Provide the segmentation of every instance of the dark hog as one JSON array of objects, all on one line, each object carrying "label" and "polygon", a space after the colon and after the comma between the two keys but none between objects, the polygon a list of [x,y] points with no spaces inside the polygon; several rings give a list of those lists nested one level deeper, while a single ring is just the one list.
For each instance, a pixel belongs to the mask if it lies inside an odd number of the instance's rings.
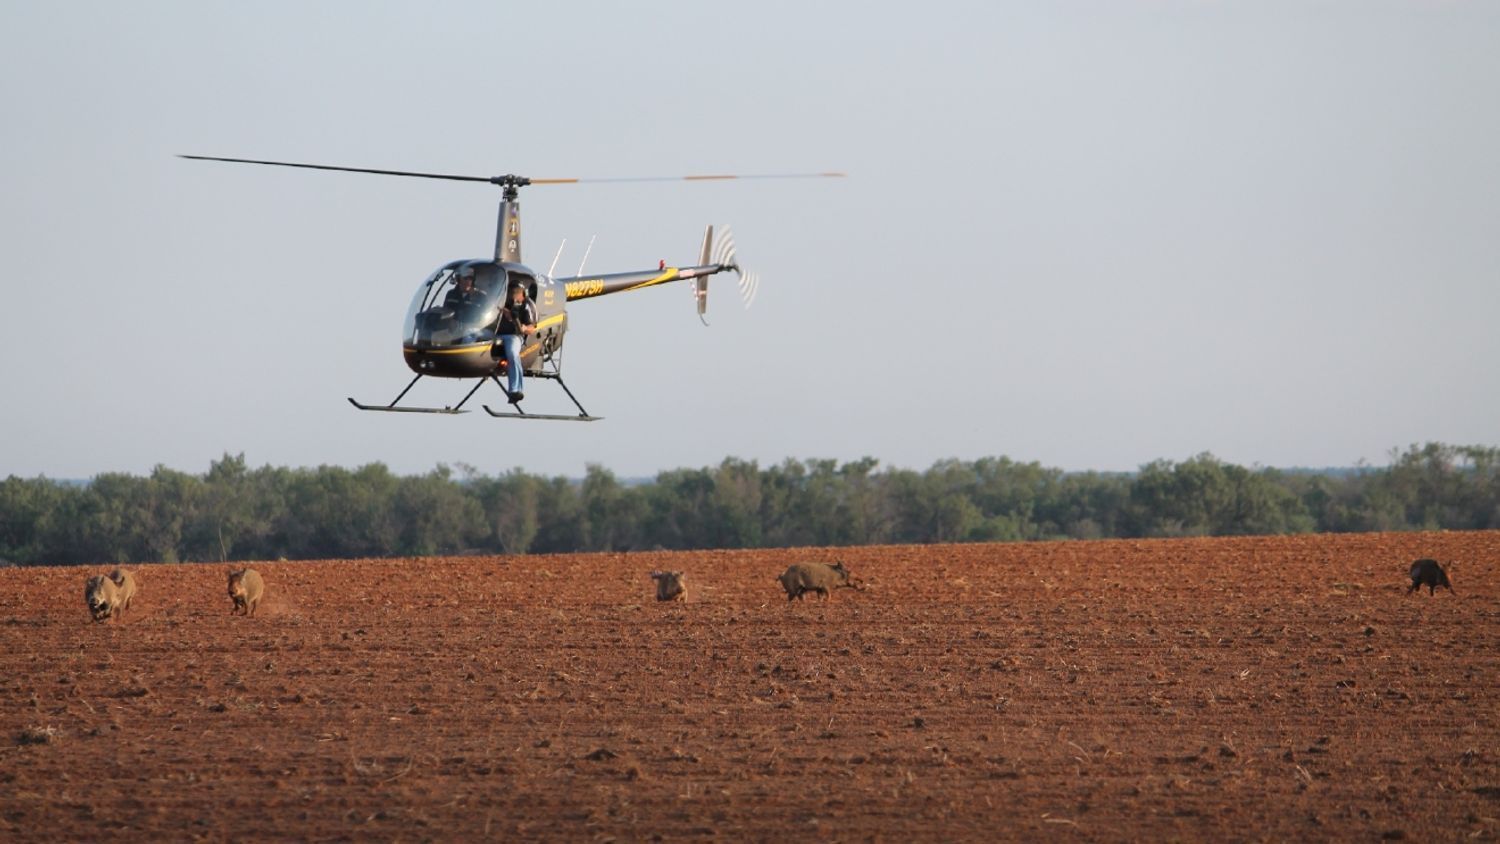
[{"label": "dark hog", "polygon": [[831,565],[820,563],[800,563],[791,565],[784,573],[777,578],[786,592],[789,601],[794,599],[801,600],[804,594],[810,591],[818,593],[822,599],[827,600],[833,588],[857,588],[850,580],[850,575],[841,562]]},{"label": "dark hog", "polygon": [[125,610],[130,609],[134,598],[138,591],[137,582],[131,573],[121,568],[116,568],[108,575],[109,579],[115,583],[118,593],[116,615],[121,616]]},{"label": "dark hog", "polygon": [[1415,592],[1422,586],[1428,586],[1430,595],[1435,593],[1435,589],[1439,586],[1448,588],[1450,592],[1454,591],[1444,569],[1436,560],[1423,558],[1415,561],[1412,565],[1410,570],[1411,586],[1408,591],[1408,595]]},{"label": "dark hog", "polygon": [[264,583],[260,574],[251,568],[237,571],[229,571],[228,576],[228,594],[233,603],[231,614],[238,613],[252,617],[264,593]]},{"label": "dark hog", "polygon": [[654,571],[649,574],[656,582],[656,597],[658,601],[685,601],[686,590],[685,583],[685,571]]},{"label": "dark hog", "polygon": [[89,578],[86,583],[85,592],[86,603],[94,622],[103,622],[113,615],[119,603],[119,590],[117,584],[109,577],[101,575]]}]

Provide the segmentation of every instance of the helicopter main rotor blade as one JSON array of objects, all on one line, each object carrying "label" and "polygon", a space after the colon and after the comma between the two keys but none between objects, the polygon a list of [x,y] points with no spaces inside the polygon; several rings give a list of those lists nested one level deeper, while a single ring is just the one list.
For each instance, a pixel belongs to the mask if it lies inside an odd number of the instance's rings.
[{"label": "helicopter main rotor blade", "polygon": [[727,174],[671,176],[624,177],[566,178],[531,178],[531,184],[617,183],[668,181],[698,181],[723,180],[825,178],[843,178],[847,174],[840,172],[820,172],[814,173],[779,174],[751,174],[747,175]]},{"label": "helicopter main rotor blade", "polygon": [[485,177],[376,169],[275,161],[179,154],[180,158],[198,160],[254,164],[334,171],[376,174],[399,176],[488,183],[493,181],[490,177]]},{"label": "helicopter main rotor blade", "polygon": [[337,166],[291,162],[180,154],[184,159],[265,165],[320,170],[487,183],[505,186],[594,183],[621,183],[667,181],[690,181],[818,178],[843,178],[846,174],[838,172],[783,174],[754,174],[748,175],[720,174],[673,176],[578,178],[530,178],[513,175],[487,177],[423,172]]}]

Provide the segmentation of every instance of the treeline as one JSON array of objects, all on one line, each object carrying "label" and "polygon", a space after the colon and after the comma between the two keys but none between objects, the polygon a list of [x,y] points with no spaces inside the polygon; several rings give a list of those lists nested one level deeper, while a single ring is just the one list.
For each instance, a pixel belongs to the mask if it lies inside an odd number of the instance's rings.
[{"label": "treeline", "polygon": [[877,461],[789,460],[773,467],[731,458],[712,468],[667,470],[648,483],[624,484],[605,468],[590,465],[583,480],[539,477],[517,470],[493,477],[443,466],[421,476],[396,476],[380,463],[357,468],[248,468],[242,456],[225,456],[200,477],[160,467],[146,477],[105,473],[84,484],[11,477],[0,483],[0,561],[23,565],[406,556],[469,553],[515,554],[613,550],[730,548],[1399,530],[1500,528],[1500,448],[1428,444],[1393,453],[1390,466],[1335,472],[1293,472],[1236,466],[1205,454],[1180,462],[1156,461],[1133,473],[1071,473],[1003,458],[940,462],[925,471],[878,468]]}]

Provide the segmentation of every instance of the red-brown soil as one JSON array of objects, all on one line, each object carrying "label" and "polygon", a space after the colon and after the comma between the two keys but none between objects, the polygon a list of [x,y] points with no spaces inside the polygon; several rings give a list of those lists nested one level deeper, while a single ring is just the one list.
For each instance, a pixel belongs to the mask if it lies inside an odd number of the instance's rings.
[{"label": "red-brown soil", "polygon": [[[311,840],[639,839],[1050,840],[1493,840],[1500,832],[1500,532],[262,563],[269,594],[256,618],[230,616],[223,565],[141,565],[138,605],[121,623],[91,624],[81,597],[86,576],[109,567],[0,570],[0,839]],[[791,561],[843,559],[868,588],[789,604],[774,579]],[[1450,561],[1455,593],[1407,595],[1406,567],[1423,555]],[[686,569],[688,601],[657,604],[649,570]]]}]

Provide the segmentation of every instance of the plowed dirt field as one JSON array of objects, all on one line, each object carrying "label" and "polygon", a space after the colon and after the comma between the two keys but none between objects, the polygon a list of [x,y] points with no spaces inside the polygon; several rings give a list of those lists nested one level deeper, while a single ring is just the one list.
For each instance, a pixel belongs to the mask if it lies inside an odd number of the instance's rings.
[{"label": "plowed dirt field", "polygon": [[[230,616],[223,565],[140,565],[138,605],[119,623],[90,623],[82,598],[84,579],[109,567],[0,570],[0,840],[144,840],[810,839],[869,840],[1493,840],[1500,832],[1500,532],[862,548],[260,563],[269,593],[256,618]],[[774,578],[792,561],[843,560],[867,588],[789,604]],[[1407,594],[1409,562],[1427,556],[1449,562],[1455,592]],[[686,570],[687,602],[655,602],[651,569]]]}]

